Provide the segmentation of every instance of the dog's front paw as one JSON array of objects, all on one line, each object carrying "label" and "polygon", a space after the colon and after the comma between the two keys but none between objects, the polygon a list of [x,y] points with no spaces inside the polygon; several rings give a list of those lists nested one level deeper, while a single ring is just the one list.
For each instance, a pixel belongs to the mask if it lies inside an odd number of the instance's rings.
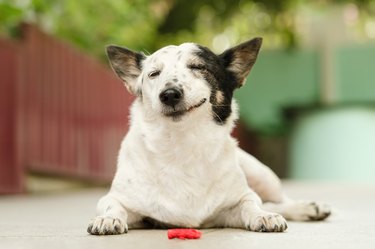
[{"label": "dog's front paw", "polygon": [[282,232],[286,230],[287,228],[287,223],[285,219],[280,215],[275,213],[265,212],[263,212],[257,215],[255,215],[251,220],[250,218],[250,223],[247,225],[247,229],[251,231],[262,232]]},{"label": "dog's front paw", "polygon": [[120,219],[116,218],[100,216],[98,216],[91,220],[88,226],[87,231],[89,233],[95,235],[111,235],[127,233],[128,229],[128,227],[126,223]]},{"label": "dog's front paw", "polygon": [[305,220],[317,221],[326,219],[331,214],[331,210],[329,206],[318,202],[301,201],[297,203],[297,204],[301,210],[302,215],[303,215]]}]

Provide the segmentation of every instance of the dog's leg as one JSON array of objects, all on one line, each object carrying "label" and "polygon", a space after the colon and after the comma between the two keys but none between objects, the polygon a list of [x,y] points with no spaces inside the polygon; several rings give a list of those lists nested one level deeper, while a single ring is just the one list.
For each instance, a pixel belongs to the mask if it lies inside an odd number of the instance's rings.
[{"label": "dog's leg", "polygon": [[105,196],[100,199],[97,205],[97,216],[93,219],[90,222],[87,229],[88,233],[95,235],[107,235],[127,233],[128,229],[128,224],[130,224],[131,228],[137,227],[137,224],[141,224],[142,217],[132,212],[126,210],[124,206],[109,193]]},{"label": "dog's leg", "polygon": [[267,203],[263,203],[262,207],[266,210],[279,213],[284,216],[287,220],[302,221],[317,221],[326,219],[331,214],[330,207],[324,204],[312,201],[294,200],[289,199],[285,199],[282,203],[273,203],[269,202]]},{"label": "dog's leg", "polygon": [[281,183],[279,179],[273,171],[259,161],[257,159],[241,149],[237,149],[237,154],[240,165],[246,177],[249,187],[257,193],[263,202],[272,202],[279,203],[283,201],[285,197],[282,191]]},{"label": "dog's leg", "polygon": [[269,168],[247,153],[240,149],[238,149],[237,154],[239,159],[239,163],[246,176],[249,187],[258,194],[264,203],[262,207],[266,210],[279,213],[289,220],[307,221],[308,220],[323,220],[331,214],[330,209],[327,205],[316,202],[308,201],[296,201],[289,198],[283,193],[280,180]]},{"label": "dog's leg", "polygon": [[226,210],[221,212],[218,216],[213,219],[215,221],[207,226],[216,226],[236,228],[244,228],[251,231],[262,232],[282,232],[287,229],[287,224],[284,218],[280,215],[276,213],[265,211],[260,208],[261,202],[258,196],[253,192],[249,188],[249,193],[237,204],[230,208]]}]

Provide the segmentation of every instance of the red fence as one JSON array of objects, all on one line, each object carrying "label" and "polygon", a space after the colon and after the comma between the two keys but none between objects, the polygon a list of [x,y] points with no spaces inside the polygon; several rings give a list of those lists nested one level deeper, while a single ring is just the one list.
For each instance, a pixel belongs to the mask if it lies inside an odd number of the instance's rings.
[{"label": "red fence", "polygon": [[17,104],[17,86],[19,82],[19,72],[18,74],[19,56],[17,47],[9,42],[11,41],[0,40],[0,109],[0,192],[20,192],[23,187],[22,169],[19,160],[17,145],[17,114],[15,111]]},{"label": "red fence", "polygon": [[118,148],[122,137],[127,131],[128,107],[132,100],[121,83],[108,68],[69,46],[41,32],[33,26],[25,25],[22,31],[22,40],[15,45],[7,41],[0,41],[1,90],[0,95],[0,110],[1,120],[0,133],[1,137],[0,146],[0,192],[16,192],[22,189],[22,179],[24,172],[28,170],[82,178],[99,181],[108,181],[113,175],[115,169]]}]

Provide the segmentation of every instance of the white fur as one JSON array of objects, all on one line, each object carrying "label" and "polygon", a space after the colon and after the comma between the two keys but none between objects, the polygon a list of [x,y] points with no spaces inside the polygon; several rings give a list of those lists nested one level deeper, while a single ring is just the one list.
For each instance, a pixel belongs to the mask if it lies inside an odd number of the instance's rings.
[{"label": "white fur", "polygon": [[[293,213],[289,206],[285,208],[286,197],[282,194],[278,178],[266,167],[250,155],[238,148],[236,140],[230,134],[238,115],[237,104],[233,101],[231,115],[224,125],[220,125],[213,121],[211,104],[207,101],[199,107],[185,114],[177,121],[162,114],[163,108],[158,96],[167,83],[176,84],[172,80],[176,78],[183,84],[187,105],[194,105],[204,98],[209,99],[210,90],[203,78],[196,77],[184,66],[196,49],[195,44],[184,44],[180,46],[170,46],[158,51],[143,62],[143,70],[134,85],[142,90],[142,98],[137,98],[131,108],[130,130],[122,142],[118,158],[118,167],[109,193],[98,202],[97,217],[93,219],[89,225],[88,231],[93,234],[112,234],[125,233],[127,229],[144,227],[142,221],[146,216],[171,226],[188,227],[232,227],[243,228],[255,231],[283,231],[288,227],[282,215],[262,210],[261,199],[283,204],[269,207],[270,211],[276,210],[282,213]],[[161,70],[160,76],[150,79],[149,74],[154,70]],[[177,59],[177,51],[183,51],[181,58]],[[300,206],[300,213],[304,212],[304,205]],[[310,207],[308,215],[313,215]],[[290,215],[286,218],[296,218]],[[297,218],[302,219],[300,214]]]}]

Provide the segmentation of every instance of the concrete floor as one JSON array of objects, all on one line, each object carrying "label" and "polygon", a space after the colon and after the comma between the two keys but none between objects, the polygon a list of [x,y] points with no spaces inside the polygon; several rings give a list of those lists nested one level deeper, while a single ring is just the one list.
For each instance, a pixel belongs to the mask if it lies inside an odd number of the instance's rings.
[{"label": "concrete floor", "polygon": [[320,200],[330,204],[335,209],[333,214],[326,222],[289,222],[289,229],[283,233],[257,233],[234,229],[218,229],[202,230],[203,234],[200,240],[168,240],[166,230],[131,230],[128,234],[111,236],[94,236],[86,234],[86,227],[89,219],[93,216],[96,202],[107,190],[99,189],[88,189],[65,193],[9,197],[0,197],[0,248],[36,248],[40,249],[49,248],[88,248],[92,249],[97,248],[190,248],[249,248],[254,249],[261,248],[318,249],[375,248],[375,185],[369,186],[350,185],[346,184],[306,183],[286,182],[285,187],[286,192],[292,197],[305,199]]}]

